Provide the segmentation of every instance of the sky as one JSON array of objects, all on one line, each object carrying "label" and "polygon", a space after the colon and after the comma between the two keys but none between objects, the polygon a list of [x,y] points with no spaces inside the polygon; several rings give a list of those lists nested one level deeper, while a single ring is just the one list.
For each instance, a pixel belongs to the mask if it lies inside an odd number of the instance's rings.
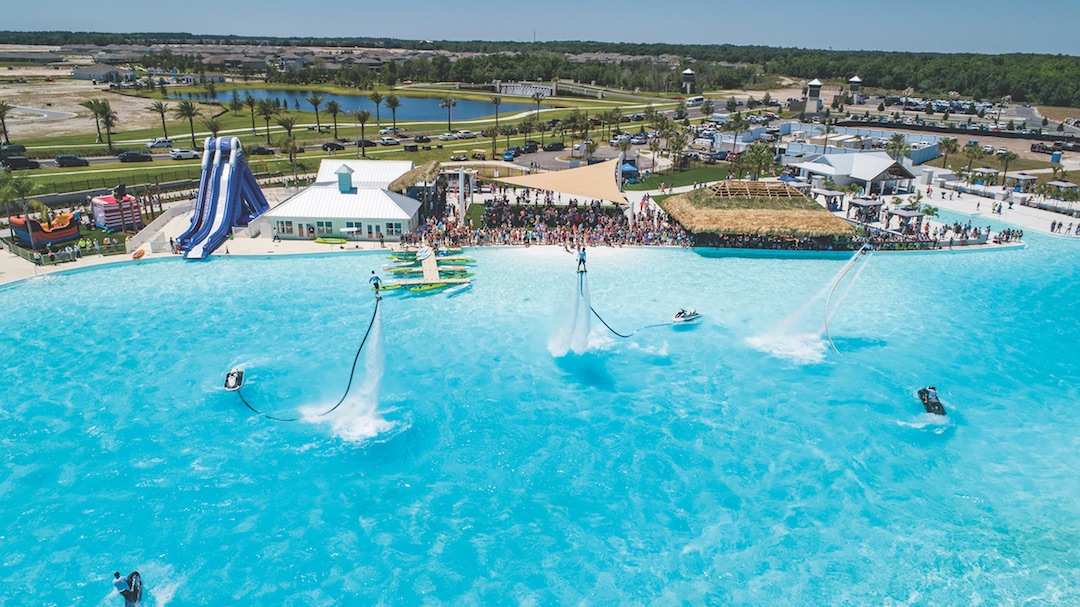
[{"label": "sky", "polygon": [[772,0],[768,2],[719,0],[622,0],[614,3],[591,0],[548,0],[541,2],[474,0],[451,2],[444,0],[301,2],[294,0],[51,0],[37,9],[23,0],[0,0],[0,29],[30,31],[45,30],[129,32],[178,32],[264,36],[369,36],[408,39],[457,40],[593,40],[611,42],[649,42],[783,46],[843,50],[882,50],[996,53],[1025,52],[1080,55],[1080,36],[1075,35],[1075,24],[1080,22],[1080,0],[896,0]]}]

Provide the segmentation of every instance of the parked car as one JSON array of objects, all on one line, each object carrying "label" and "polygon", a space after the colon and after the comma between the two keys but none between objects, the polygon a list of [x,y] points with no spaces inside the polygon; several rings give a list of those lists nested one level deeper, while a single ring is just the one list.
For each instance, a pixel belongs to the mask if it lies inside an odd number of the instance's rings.
[{"label": "parked car", "polygon": [[459,138],[455,134],[451,133],[445,133],[440,135],[439,135],[438,139],[442,141],[447,141],[456,140]]},{"label": "parked car", "polygon": [[146,144],[146,149],[173,148],[174,143],[171,139],[163,138],[155,138]]},{"label": "parked car", "polygon": [[984,145],[983,148],[984,153],[989,154],[993,154],[994,150],[993,146],[989,145]]},{"label": "parked car", "polygon": [[21,155],[25,154],[26,150],[25,146],[18,144],[10,144],[6,145],[0,146],[0,157]]},{"label": "parked car", "polygon": [[62,154],[55,157],[55,162],[58,167],[70,167],[89,166],[89,160],[69,154]]},{"label": "parked car", "polygon": [[431,138],[425,135],[417,135],[412,139],[416,143],[427,143],[431,141]]},{"label": "parked car", "polygon": [[516,157],[515,153],[509,149],[504,152],[502,157],[503,161],[508,162],[512,162]]},{"label": "parked car", "polygon": [[565,149],[565,144],[561,142],[550,142],[543,146],[543,151],[560,151]]},{"label": "parked car", "polygon": [[200,157],[199,153],[192,150],[181,148],[170,150],[170,158],[175,160],[196,159]]},{"label": "parked car", "polygon": [[321,149],[326,152],[337,151],[345,150],[345,146],[339,143],[335,142],[327,142],[321,145]]},{"label": "parked car", "polygon": [[358,140],[356,147],[362,148],[373,147],[377,147],[377,142],[370,140]]},{"label": "parked car", "polygon": [[1001,155],[1007,153],[1008,153],[1008,149],[1004,147],[998,147],[995,153],[997,155]]},{"label": "parked car", "polygon": [[40,164],[36,161],[27,158],[23,156],[7,156],[0,159],[0,165],[1,165],[11,170],[32,169],[40,168]]},{"label": "parked car", "polygon": [[387,127],[379,130],[379,135],[383,136],[386,135],[398,135],[399,133],[397,128],[393,127]]},{"label": "parked car", "polygon": [[521,153],[533,153],[538,151],[539,147],[535,142],[529,142],[524,144],[521,148]]},{"label": "parked car", "polygon": [[456,134],[458,139],[470,139],[475,138],[478,136],[470,130],[459,130]]},{"label": "parked car", "polygon": [[118,155],[119,162],[149,162],[153,160],[152,156],[147,153],[135,151],[125,151]]},{"label": "parked car", "polygon": [[636,145],[643,145],[648,143],[647,136],[643,135],[636,135],[630,138],[630,143]]},{"label": "parked car", "polygon": [[513,146],[509,148],[505,151],[512,153],[515,158],[521,155],[522,151],[522,148],[518,146]]},{"label": "parked car", "polygon": [[380,144],[386,146],[390,146],[399,145],[400,141],[394,137],[385,136],[380,139]]},{"label": "parked car", "polygon": [[273,149],[262,146],[253,146],[248,152],[249,155],[272,155],[276,152]]}]

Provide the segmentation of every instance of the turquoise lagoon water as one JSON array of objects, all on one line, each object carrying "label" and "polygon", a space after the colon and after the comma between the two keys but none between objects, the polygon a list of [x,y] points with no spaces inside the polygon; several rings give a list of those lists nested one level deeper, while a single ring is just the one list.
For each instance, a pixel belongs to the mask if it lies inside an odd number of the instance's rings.
[{"label": "turquoise lagoon water", "polygon": [[[0,391],[0,543],[3,547],[0,605],[112,605],[111,571],[142,571],[149,605],[511,604],[532,605],[1075,605],[1080,603],[1080,496],[1078,252],[1073,242],[1033,235],[1028,250],[958,254],[877,254],[851,271],[834,294],[831,333],[840,355],[822,338],[823,291],[845,266],[848,256],[737,256],[653,249],[591,251],[588,288],[592,305],[618,331],[664,322],[682,305],[706,315],[696,327],[651,327],[622,341],[590,318],[589,334],[562,341],[577,296],[573,257],[552,248],[479,249],[476,284],[455,296],[386,296],[348,402],[330,416],[318,417],[343,391],[356,346],[374,310],[363,278],[386,261],[377,254],[130,264],[27,282],[0,290],[4,379]],[[244,393],[254,407],[306,420],[279,424],[255,416],[220,385],[235,364],[249,371]],[[944,420],[924,414],[914,391],[935,383],[950,414]]]}]

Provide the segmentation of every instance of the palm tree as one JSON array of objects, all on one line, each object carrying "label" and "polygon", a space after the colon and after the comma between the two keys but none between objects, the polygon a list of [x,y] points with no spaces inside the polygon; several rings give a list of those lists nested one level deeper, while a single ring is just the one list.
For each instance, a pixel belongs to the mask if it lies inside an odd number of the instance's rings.
[{"label": "palm tree", "polygon": [[939,215],[939,210],[937,207],[927,204],[921,206],[921,211],[925,216],[930,217],[935,217]]},{"label": "palm tree", "polygon": [[584,151],[586,160],[591,157],[598,150],[599,144],[591,139],[586,141],[584,147]]},{"label": "palm tree", "polygon": [[902,111],[906,116],[906,107],[910,96],[914,94],[915,90],[911,87],[904,88],[903,95],[904,94]]},{"label": "palm tree", "polygon": [[702,120],[703,124],[711,115],[714,111],[714,102],[710,99],[705,99],[700,107],[701,107]]},{"label": "palm tree", "polygon": [[739,134],[749,128],[749,122],[741,117],[741,116],[737,114],[732,117],[723,125],[722,130],[724,131],[733,133],[733,141],[732,154],[736,152],[737,139]]},{"label": "palm tree", "polygon": [[107,141],[107,147],[110,154],[113,150],[111,142],[111,132],[118,122],[118,116],[111,108],[109,101],[102,99],[99,103],[99,112],[101,124],[105,126]]},{"label": "palm tree", "polygon": [[337,117],[341,110],[340,105],[334,100],[326,101],[326,111],[332,116],[333,122],[333,137],[335,140],[338,138]]},{"label": "palm tree", "polygon": [[100,105],[103,100],[97,99],[90,99],[79,103],[80,106],[84,107],[90,111],[95,120],[97,135],[96,142],[101,143],[102,139],[100,121],[101,114]]},{"label": "palm tree", "polygon": [[191,143],[192,147],[196,147],[194,128],[193,122],[195,117],[201,114],[200,110],[190,101],[181,101],[173,111],[175,119],[188,119],[191,136]]},{"label": "palm tree", "polygon": [[906,137],[901,133],[894,133],[890,138],[886,148],[888,154],[898,161],[906,155],[907,149]]},{"label": "palm tree", "polygon": [[251,115],[251,120],[253,135],[257,134],[255,120],[256,110],[258,103],[252,95],[248,94],[245,98],[243,102],[245,106],[247,106],[250,111]]},{"label": "palm tree", "polygon": [[267,145],[270,145],[270,136],[269,125],[270,121],[277,113],[277,108],[275,103],[268,99],[260,99],[257,104],[257,113],[264,119],[266,126],[266,141]]},{"label": "palm tree", "polygon": [[360,125],[361,137],[357,144],[361,148],[361,152],[365,158],[366,156],[366,144],[365,127],[371,116],[371,112],[366,110],[358,110],[353,113],[356,122]]},{"label": "palm tree", "polygon": [[168,139],[167,127],[165,120],[165,115],[169,108],[168,104],[160,101],[156,101],[146,108],[150,112],[159,113],[163,128],[164,138]]},{"label": "palm tree", "polygon": [[1007,151],[997,154],[998,159],[1004,164],[1002,178],[1002,185],[1005,185],[1009,165],[1017,160],[1020,157],[1014,152],[1010,151]]},{"label": "palm tree", "polygon": [[446,109],[448,113],[448,131],[452,131],[452,124],[451,120],[452,114],[452,108],[457,105],[457,100],[452,97],[444,97],[440,103],[440,107]]},{"label": "palm tree", "polygon": [[385,97],[377,91],[373,91],[369,96],[369,98],[375,105],[376,112],[377,126],[381,127],[381,118],[379,114],[380,107]]},{"label": "palm tree", "polygon": [[834,134],[837,132],[830,122],[826,121],[824,125],[824,130],[825,138],[823,144],[824,151],[827,153],[827,145],[830,134]]},{"label": "palm tree", "polygon": [[321,95],[316,93],[306,98],[306,101],[312,105],[313,105],[316,116],[317,128],[318,131],[321,132],[321,124],[319,114],[319,107],[322,103],[325,98]]},{"label": "palm tree", "polygon": [[494,158],[496,151],[496,142],[499,131],[499,116],[498,118],[499,107],[502,101],[500,97],[496,96],[492,96],[490,99],[490,103],[495,107],[495,123],[494,128],[492,131],[492,154]]},{"label": "palm tree", "polygon": [[545,96],[542,92],[536,90],[531,97],[537,106],[537,110],[536,115],[539,121],[539,117],[541,104]]},{"label": "palm tree", "polygon": [[514,126],[505,124],[500,127],[499,133],[506,138],[506,146],[509,147],[509,142],[510,136],[516,134],[517,130]]},{"label": "palm tree", "polygon": [[385,98],[384,102],[387,108],[391,110],[392,114],[394,132],[397,133],[396,124],[396,111],[401,105],[400,99],[395,95],[389,95]]},{"label": "palm tree", "polygon": [[968,160],[968,163],[966,171],[969,173],[974,162],[981,159],[986,155],[984,151],[977,143],[970,143],[963,148],[963,153]]},{"label": "palm tree", "polygon": [[6,125],[6,119],[9,112],[15,108],[5,101],[0,101],[0,132],[2,132],[2,140],[5,145],[10,143],[9,136]]},{"label": "palm tree", "polygon": [[208,131],[209,131],[214,138],[217,138],[219,133],[222,129],[222,124],[220,120],[214,117],[209,118],[205,118],[200,121],[202,126]]},{"label": "palm tree", "polygon": [[292,131],[297,123],[297,119],[292,116],[285,116],[276,120],[277,124],[286,130],[286,138],[292,141]]},{"label": "palm tree", "polygon": [[659,138],[655,138],[650,140],[648,145],[649,149],[652,153],[652,158],[651,169],[655,171],[659,154],[663,146]]},{"label": "palm tree", "polygon": [[[294,177],[294,181],[297,177],[296,164],[296,156],[301,148],[298,144],[295,138],[294,139],[289,132],[287,136],[279,141],[279,145],[280,151],[286,154],[293,169]],[[294,118],[290,117],[288,118],[284,118],[281,120],[292,120],[295,122]]]},{"label": "palm tree", "polygon": [[940,140],[937,145],[938,152],[944,155],[942,167],[948,168],[947,160],[949,155],[957,153],[961,150],[958,140],[954,138],[947,137]]}]

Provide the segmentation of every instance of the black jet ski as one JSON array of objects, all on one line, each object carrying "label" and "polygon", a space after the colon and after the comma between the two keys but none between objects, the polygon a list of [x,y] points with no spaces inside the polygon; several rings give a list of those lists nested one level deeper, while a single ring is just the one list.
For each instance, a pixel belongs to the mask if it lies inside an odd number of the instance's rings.
[{"label": "black jet ski", "polygon": [[677,323],[685,323],[694,321],[700,319],[702,315],[693,309],[680,309],[672,318],[672,322]]},{"label": "black jet ski", "polygon": [[946,412],[937,395],[936,387],[930,386],[929,387],[920,389],[917,393],[925,408],[926,412],[938,415],[946,415]]},{"label": "black jet ski", "polygon": [[244,378],[244,371],[239,368],[235,368],[229,372],[225,378],[224,387],[227,391],[238,391],[242,386]]},{"label": "black jet ski", "polygon": [[129,589],[120,593],[125,600],[127,605],[137,605],[141,600],[143,587],[140,575],[136,570],[128,575],[126,579]]}]

